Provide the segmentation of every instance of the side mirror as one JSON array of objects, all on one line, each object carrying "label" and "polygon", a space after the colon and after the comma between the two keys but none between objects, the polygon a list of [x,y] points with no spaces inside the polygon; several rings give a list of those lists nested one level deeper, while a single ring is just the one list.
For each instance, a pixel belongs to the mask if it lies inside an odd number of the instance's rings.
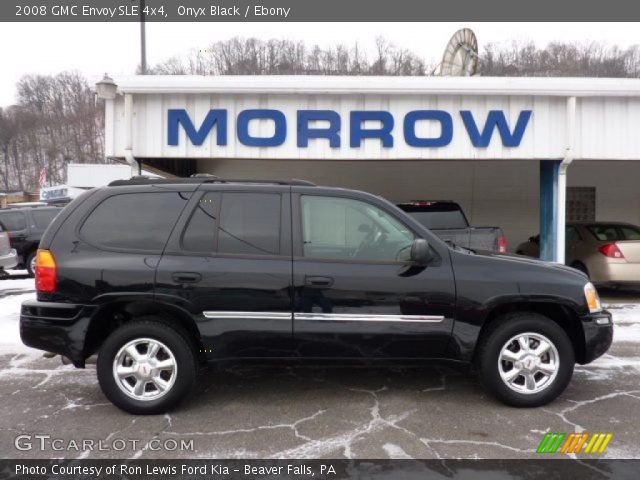
[{"label": "side mirror", "polygon": [[411,261],[417,264],[422,265],[426,265],[430,261],[432,257],[430,247],[428,241],[424,239],[420,238],[416,238],[413,242],[411,249],[410,257]]}]

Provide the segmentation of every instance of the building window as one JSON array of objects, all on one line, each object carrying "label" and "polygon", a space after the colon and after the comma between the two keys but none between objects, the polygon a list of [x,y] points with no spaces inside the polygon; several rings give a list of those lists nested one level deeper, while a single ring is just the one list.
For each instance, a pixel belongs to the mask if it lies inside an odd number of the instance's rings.
[{"label": "building window", "polygon": [[567,190],[566,218],[568,222],[591,222],[596,220],[596,187],[568,187]]}]

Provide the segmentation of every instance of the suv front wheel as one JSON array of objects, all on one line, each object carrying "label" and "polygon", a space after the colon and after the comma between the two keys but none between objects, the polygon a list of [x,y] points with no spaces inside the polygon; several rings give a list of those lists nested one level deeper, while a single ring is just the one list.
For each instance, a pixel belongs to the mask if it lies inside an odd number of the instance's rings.
[{"label": "suv front wheel", "polygon": [[546,404],[554,400],[564,391],[572,377],[575,361],[573,346],[566,332],[551,319],[536,313],[512,313],[504,316],[488,327],[479,344],[477,357],[480,380],[490,393],[508,405],[520,407],[534,407]]},{"label": "suv front wheel", "polygon": [[197,362],[195,350],[186,333],[181,328],[153,320],[140,320],[121,326],[110,334],[100,349],[97,364],[97,375],[102,390],[109,400],[121,409],[134,414],[156,414],[168,411],[184,398],[194,385],[197,372]]}]

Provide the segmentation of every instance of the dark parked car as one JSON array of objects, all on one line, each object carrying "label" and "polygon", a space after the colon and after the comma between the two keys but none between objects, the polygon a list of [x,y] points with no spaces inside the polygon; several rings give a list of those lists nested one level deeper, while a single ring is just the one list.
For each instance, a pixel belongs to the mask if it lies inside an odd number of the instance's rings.
[{"label": "dark parked car", "polygon": [[470,226],[466,216],[459,204],[451,201],[430,201],[418,200],[410,202],[398,204],[399,208],[406,212],[424,226],[446,242],[466,248],[476,250],[494,251],[502,253],[506,253],[507,243],[501,227],[482,227]]},{"label": "dark parked car", "polygon": [[390,202],[364,192],[315,186],[304,181],[268,182],[194,178],[181,181],[137,178],[87,192],[69,204],[48,228],[40,244],[36,266],[37,299],[23,303],[20,322],[21,338],[26,345],[64,355],[81,369],[90,355],[98,352],[97,374],[103,392],[116,406],[133,413],[159,413],[171,408],[191,390],[200,363],[230,359],[387,360],[447,359],[474,365],[486,389],[504,402],[518,406],[539,406],[556,398],[570,382],[575,363],[586,364],[604,353],[612,342],[611,314],[602,310],[597,293],[584,274],[573,269],[535,260],[452,248]]},{"label": "dark parked car", "polygon": [[46,228],[61,210],[59,207],[24,207],[22,208],[11,208],[0,210],[0,222],[7,230],[11,239],[11,245],[17,251],[18,259],[17,268],[24,268],[28,270],[30,276],[34,277],[34,263],[39,242]]}]

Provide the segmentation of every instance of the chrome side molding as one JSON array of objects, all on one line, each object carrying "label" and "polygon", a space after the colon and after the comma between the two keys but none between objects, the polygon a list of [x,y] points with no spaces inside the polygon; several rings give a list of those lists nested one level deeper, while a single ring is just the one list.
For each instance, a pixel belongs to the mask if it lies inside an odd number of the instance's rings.
[{"label": "chrome side molding", "polygon": [[206,318],[215,319],[262,319],[266,320],[270,319],[285,320],[320,321],[346,321],[369,322],[387,322],[438,323],[444,321],[445,316],[429,315],[409,315],[369,314],[317,313],[308,313],[298,312],[294,314],[283,312],[260,312],[238,311],[206,311],[202,313]]}]

